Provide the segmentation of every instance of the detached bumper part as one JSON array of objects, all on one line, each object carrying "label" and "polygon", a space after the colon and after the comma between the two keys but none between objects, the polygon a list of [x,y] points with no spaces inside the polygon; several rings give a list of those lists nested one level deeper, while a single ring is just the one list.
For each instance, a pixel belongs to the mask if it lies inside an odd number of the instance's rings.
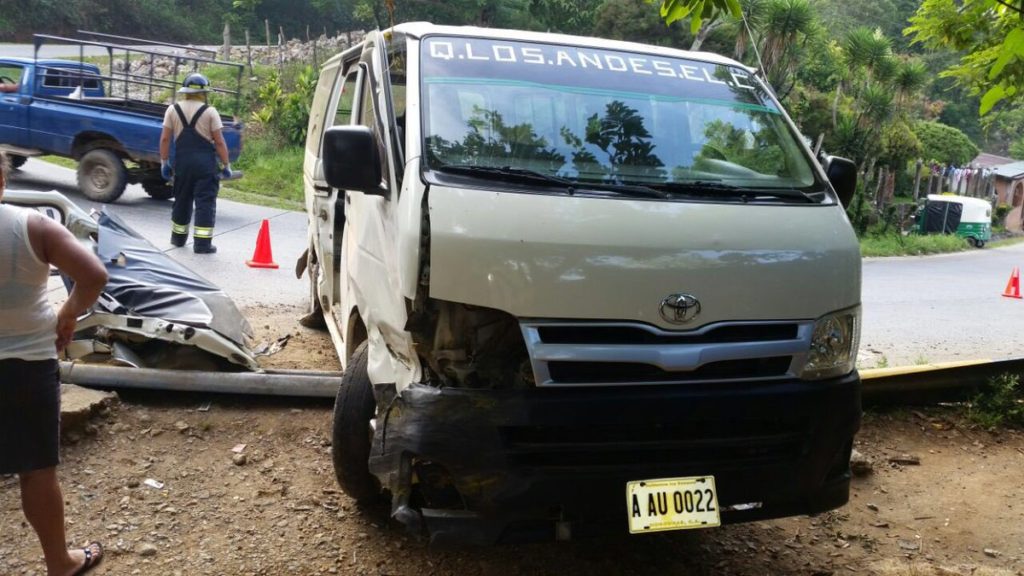
[{"label": "detached bumper part", "polygon": [[[855,372],[842,378],[812,382],[791,380],[739,385],[700,385],[506,391],[455,389],[414,385],[397,396],[379,418],[369,467],[393,496],[393,515],[414,530],[423,530],[433,543],[490,544],[501,542],[532,541],[628,530],[624,488],[627,481],[705,475],[715,476],[723,524],[823,512],[847,503],[849,491],[849,454],[860,423],[860,380]],[[760,502],[760,507],[736,506]]]}]

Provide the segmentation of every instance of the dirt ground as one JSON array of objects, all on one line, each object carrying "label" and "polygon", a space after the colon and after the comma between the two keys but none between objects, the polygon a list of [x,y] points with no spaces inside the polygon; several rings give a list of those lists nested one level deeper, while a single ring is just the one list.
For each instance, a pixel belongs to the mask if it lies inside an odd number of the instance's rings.
[{"label": "dirt ground", "polygon": [[[437,550],[401,529],[361,513],[338,489],[331,469],[330,442],[331,402],[320,401],[133,392],[121,394],[121,403],[95,417],[86,428],[66,434],[61,472],[67,506],[69,536],[76,544],[99,538],[108,547],[108,557],[95,574],[221,575],[348,574],[381,576],[684,575],[1024,575],[1024,433],[1009,431],[989,432],[972,428],[954,407],[867,413],[856,448],[873,462],[873,473],[855,478],[849,505],[828,514],[691,532],[482,549]],[[246,310],[258,340],[272,342],[290,333],[286,347],[264,360],[276,368],[338,369],[328,339],[295,323],[300,311],[285,307]],[[20,511],[16,479],[0,476],[0,575],[43,575],[40,550]]]}]

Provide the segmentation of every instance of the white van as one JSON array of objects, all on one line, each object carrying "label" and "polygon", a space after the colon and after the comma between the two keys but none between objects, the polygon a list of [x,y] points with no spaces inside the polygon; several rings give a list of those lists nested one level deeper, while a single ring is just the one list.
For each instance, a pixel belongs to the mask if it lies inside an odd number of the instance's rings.
[{"label": "white van", "polygon": [[335,469],[342,488],[362,504],[388,502],[393,517],[438,542],[491,542],[573,537],[603,529],[640,534],[832,510],[848,501],[850,450],[860,419],[860,381],[854,366],[859,338],[861,269],[858,244],[839,197],[852,195],[856,169],[842,158],[816,161],[771,91],[747,67],[721,56],[606,40],[529,32],[410,23],[370,35],[323,66],[312,109],[304,171],[311,247],[297,269],[310,275],[313,319],[322,313],[345,369],[336,401],[333,445]]}]

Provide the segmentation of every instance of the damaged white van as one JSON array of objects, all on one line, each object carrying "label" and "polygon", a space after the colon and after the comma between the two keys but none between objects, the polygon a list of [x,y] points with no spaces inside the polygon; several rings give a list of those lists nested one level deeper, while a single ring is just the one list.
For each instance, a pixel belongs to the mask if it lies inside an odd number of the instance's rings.
[{"label": "damaged white van", "polygon": [[850,448],[860,421],[860,381],[854,365],[859,338],[861,267],[858,244],[842,205],[853,191],[856,169],[845,159],[814,158],[774,96],[748,67],[717,55],[562,35],[411,23],[374,33],[324,65],[313,103],[304,171],[310,244],[296,271],[311,278],[312,319],[325,321],[345,367],[335,409],[333,444],[335,469],[342,488],[361,503],[389,502],[392,517],[438,542],[484,543],[569,538],[606,530],[637,534],[825,511],[848,501]]}]

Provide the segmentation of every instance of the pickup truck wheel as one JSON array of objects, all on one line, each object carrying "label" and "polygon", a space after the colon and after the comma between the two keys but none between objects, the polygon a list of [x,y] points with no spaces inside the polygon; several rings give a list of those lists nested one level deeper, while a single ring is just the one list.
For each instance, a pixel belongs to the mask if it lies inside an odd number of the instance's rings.
[{"label": "pickup truck wheel", "polygon": [[10,164],[13,169],[18,169],[26,163],[28,158],[25,156],[10,154],[9,153],[8,157]]},{"label": "pickup truck wheel", "polygon": [[95,149],[88,152],[80,159],[77,172],[77,179],[80,190],[90,199],[99,202],[108,203],[116,201],[123,193],[127,184],[127,172],[121,159],[112,151],[105,149]]},{"label": "pickup truck wheel", "polygon": [[343,491],[363,506],[378,504],[382,499],[380,483],[369,471],[368,462],[373,436],[371,421],[376,415],[376,404],[367,370],[368,345],[364,341],[355,351],[342,377],[334,409],[332,439],[333,464],[337,480]]},{"label": "pickup truck wheel", "polygon": [[167,200],[173,198],[173,187],[167,182],[162,180],[144,180],[141,184],[145,192],[152,198],[158,200]]}]

